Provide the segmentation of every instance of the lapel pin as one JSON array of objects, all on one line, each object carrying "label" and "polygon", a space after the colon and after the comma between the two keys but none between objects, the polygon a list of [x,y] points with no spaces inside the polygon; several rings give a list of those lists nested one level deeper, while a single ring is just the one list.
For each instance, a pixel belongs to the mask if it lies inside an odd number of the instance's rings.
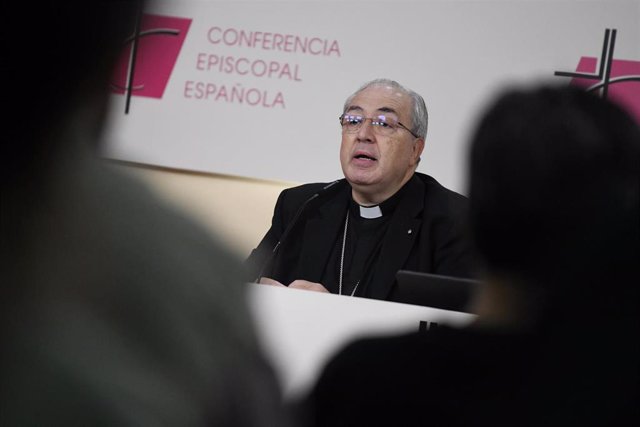
[{"label": "lapel pin", "polygon": [[408,229],[407,233],[410,234],[412,233],[412,229]]}]

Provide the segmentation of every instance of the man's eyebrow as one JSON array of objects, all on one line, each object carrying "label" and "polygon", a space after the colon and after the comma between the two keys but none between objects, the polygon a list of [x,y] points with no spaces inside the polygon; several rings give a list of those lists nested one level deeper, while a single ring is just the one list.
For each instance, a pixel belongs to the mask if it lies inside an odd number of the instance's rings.
[{"label": "man's eyebrow", "polygon": [[349,106],[345,111],[346,112],[350,112],[356,110],[362,111],[362,108],[356,105],[351,105],[353,106]]},{"label": "man's eyebrow", "polygon": [[377,111],[389,113],[394,113],[392,114],[398,115],[397,111],[392,108],[388,107],[382,107],[377,110]]}]

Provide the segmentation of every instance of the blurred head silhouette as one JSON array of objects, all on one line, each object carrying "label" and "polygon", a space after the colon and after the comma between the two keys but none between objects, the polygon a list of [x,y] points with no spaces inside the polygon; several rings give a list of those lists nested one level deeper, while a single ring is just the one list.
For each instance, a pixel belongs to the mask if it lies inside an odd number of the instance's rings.
[{"label": "blurred head silhouette", "polygon": [[159,200],[144,184],[102,161],[95,149],[101,138],[109,99],[109,79],[128,37],[132,35],[143,5],[141,1],[126,1],[14,3],[2,24],[4,116],[1,219],[0,354],[0,425],[282,425],[277,384],[272,372],[260,353],[240,285],[240,262],[219,242],[177,210]]},{"label": "blurred head silhouette", "polygon": [[616,105],[577,88],[545,86],[536,88],[507,90],[498,97],[483,116],[475,132],[470,153],[470,222],[476,245],[490,279],[516,284],[536,310],[554,305],[565,308],[604,306],[610,302],[613,307],[637,294],[639,234],[640,130],[632,118]]},{"label": "blurred head silhouette", "polygon": [[[101,1],[87,5],[59,2],[47,2],[36,4],[18,2],[14,5],[2,28],[4,98],[7,102],[3,123],[4,142],[2,146],[3,166],[0,171],[3,199],[2,207],[3,269],[6,275],[28,271],[34,267],[20,265],[28,259],[42,237],[35,232],[34,222],[45,216],[44,207],[49,203],[61,206],[76,203],[66,196],[76,194],[77,189],[54,190],[55,186],[62,187],[60,176],[79,170],[79,157],[86,153],[93,154],[101,136],[106,115],[109,96],[109,82],[114,66],[122,51],[125,39],[132,33],[136,20],[142,10],[143,2],[135,0],[109,2]],[[26,292],[18,286],[5,286],[3,292],[6,296]]]},{"label": "blurred head silhouette", "polygon": [[108,98],[108,83],[114,66],[124,46],[124,41],[132,32],[138,15],[142,9],[144,2],[137,0],[122,1],[100,1],[87,4],[48,2],[33,4],[18,2],[11,7],[11,13],[6,18],[2,28],[3,62],[3,93],[6,100],[3,131],[10,142],[3,145],[3,157],[6,163],[2,169],[3,186],[9,187],[16,180],[33,177],[34,173],[40,174],[42,168],[54,162],[54,158],[64,140],[59,137],[72,119],[99,136]]}]

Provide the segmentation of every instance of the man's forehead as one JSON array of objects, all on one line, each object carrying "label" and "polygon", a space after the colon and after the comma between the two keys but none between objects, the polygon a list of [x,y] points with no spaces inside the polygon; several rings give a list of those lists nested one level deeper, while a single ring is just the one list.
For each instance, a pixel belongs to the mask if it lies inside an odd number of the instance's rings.
[{"label": "man's forehead", "polygon": [[411,100],[407,93],[397,89],[387,86],[374,86],[365,89],[354,96],[347,107],[346,111],[365,111],[363,110],[400,114],[401,111],[409,109]]}]

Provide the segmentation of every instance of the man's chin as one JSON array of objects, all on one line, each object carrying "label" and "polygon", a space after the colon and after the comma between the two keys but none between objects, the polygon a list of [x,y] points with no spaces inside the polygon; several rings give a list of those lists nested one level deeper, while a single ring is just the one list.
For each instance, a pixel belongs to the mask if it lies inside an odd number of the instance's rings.
[{"label": "man's chin", "polygon": [[363,194],[375,194],[379,190],[380,186],[380,181],[371,177],[354,176],[356,177],[347,177],[347,180],[353,189],[357,192]]},{"label": "man's chin", "polygon": [[350,174],[345,176],[347,180],[351,185],[353,187],[360,187],[364,189],[369,187],[374,186],[378,183],[378,180],[374,179],[374,177]]},{"label": "man's chin", "polygon": [[347,181],[353,185],[361,185],[363,186],[374,185],[380,182],[380,176],[378,172],[372,168],[367,168],[365,169],[351,166],[346,171],[342,170],[345,174]]}]

